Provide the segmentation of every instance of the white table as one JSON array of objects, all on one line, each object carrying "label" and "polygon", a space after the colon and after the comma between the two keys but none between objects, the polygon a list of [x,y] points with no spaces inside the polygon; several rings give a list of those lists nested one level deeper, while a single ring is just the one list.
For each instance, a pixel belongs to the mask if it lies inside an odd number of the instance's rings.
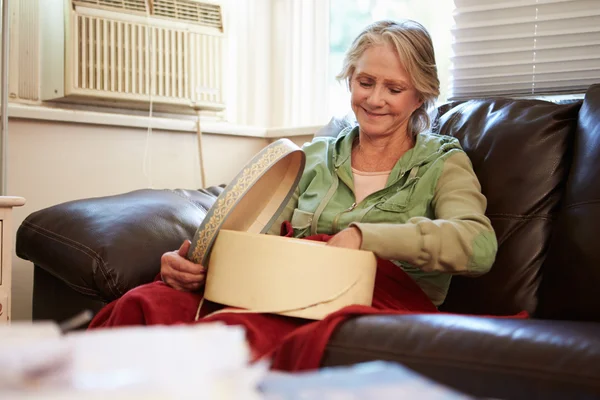
[{"label": "white table", "polygon": [[5,324],[10,322],[11,318],[11,291],[12,269],[12,246],[13,242],[12,219],[12,211],[13,207],[21,206],[25,204],[25,199],[21,197],[7,196],[0,196],[0,324]]}]

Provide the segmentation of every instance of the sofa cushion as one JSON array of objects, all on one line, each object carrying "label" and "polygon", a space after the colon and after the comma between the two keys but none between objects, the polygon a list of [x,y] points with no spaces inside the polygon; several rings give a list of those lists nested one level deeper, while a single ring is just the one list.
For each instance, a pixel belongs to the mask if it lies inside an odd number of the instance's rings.
[{"label": "sofa cushion", "polygon": [[592,86],[587,92],[579,116],[574,145],[573,161],[566,188],[563,211],[557,222],[549,256],[545,264],[540,291],[540,303],[539,316],[546,318],[590,320],[600,321],[600,298],[597,294],[600,287],[600,254],[598,250],[600,234],[600,186],[597,181],[600,174],[600,84]]},{"label": "sofa cushion", "polygon": [[190,239],[223,188],[213,187],[206,190],[164,190],[144,189],[118,195],[78,200],[60,204],[30,214],[19,227],[16,238],[16,252],[19,257],[28,260],[64,282],[76,291],[106,302],[116,299],[132,288],[151,281],[159,273],[161,256],[164,252],[177,249],[185,239]]},{"label": "sofa cushion", "polygon": [[328,123],[322,127],[315,133],[314,137],[337,137],[340,132],[347,127],[354,127],[357,123],[355,118],[350,114],[342,117],[332,117]]},{"label": "sofa cushion", "polygon": [[470,158],[488,202],[486,213],[494,226],[499,244],[497,257],[490,273],[478,278],[454,277],[447,299],[442,309],[447,311],[478,314],[511,314],[524,310],[531,312],[536,310],[541,267],[546,257],[553,224],[563,196],[565,182],[571,160],[570,145],[575,131],[580,103],[561,105],[538,100],[484,99],[469,101],[456,105],[441,115],[436,123],[440,133],[457,137]]},{"label": "sofa cushion", "polygon": [[421,315],[362,316],[346,322],[337,329],[329,340],[321,366],[333,366],[380,360],[397,362],[437,381],[455,388],[478,399],[597,399],[600,389],[600,324],[585,322],[573,322],[557,323],[553,321],[493,318],[452,315]]}]

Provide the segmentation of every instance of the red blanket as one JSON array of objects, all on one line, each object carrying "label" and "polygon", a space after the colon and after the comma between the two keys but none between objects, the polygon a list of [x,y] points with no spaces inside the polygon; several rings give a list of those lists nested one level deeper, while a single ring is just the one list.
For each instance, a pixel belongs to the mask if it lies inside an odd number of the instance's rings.
[{"label": "red blanket", "polygon": [[[220,321],[229,325],[241,325],[245,327],[248,341],[256,359],[268,356],[272,361],[272,368],[281,370],[294,371],[318,368],[327,343],[334,330],[345,321],[356,316],[370,314],[388,314],[435,313],[439,312],[419,286],[406,273],[389,261],[379,259],[372,307],[362,306],[350,306],[331,314],[322,321],[314,321],[268,314],[221,313],[206,317],[205,316],[223,307],[210,302],[205,302],[201,314],[202,318],[194,323],[195,314],[201,298],[201,293],[188,293],[177,291],[158,281],[132,289],[119,299],[109,304],[98,313],[90,324],[90,329],[132,325],[152,325],[156,324],[169,325]],[[330,238],[325,235],[318,235],[306,239],[326,241]],[[526,317],[525,313],[514,317]]]}]

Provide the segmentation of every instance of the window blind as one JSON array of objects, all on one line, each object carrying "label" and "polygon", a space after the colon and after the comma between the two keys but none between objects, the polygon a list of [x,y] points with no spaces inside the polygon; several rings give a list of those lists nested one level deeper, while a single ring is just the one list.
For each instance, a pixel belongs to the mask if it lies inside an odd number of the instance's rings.
[{"label": "window blind", "polygon": [[590,84],[600,83],[600,0],[454,0],[455,8],[453,15],[454,19],[449,96],[451,100],[488,96],[522,96],[584,93]]}]

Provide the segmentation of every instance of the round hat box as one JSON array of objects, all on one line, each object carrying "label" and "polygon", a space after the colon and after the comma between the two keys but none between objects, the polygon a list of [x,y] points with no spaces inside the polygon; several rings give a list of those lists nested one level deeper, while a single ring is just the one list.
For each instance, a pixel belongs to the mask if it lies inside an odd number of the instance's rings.
[{"label": "round hat box", "polygon": [[264,234],[280,214],[295,190],[305,166],[305,156],[302,150],[288,139],[280,139],[267,146],[250,161],[219,196],[196,231],[187,258],[208,268],[207,272],[204,299],[251,312],[271,313],[317,320],[348,305],[371,305],[376,271],[376,257],[372,252],[327,246],[321,242],[268,235]]}]

